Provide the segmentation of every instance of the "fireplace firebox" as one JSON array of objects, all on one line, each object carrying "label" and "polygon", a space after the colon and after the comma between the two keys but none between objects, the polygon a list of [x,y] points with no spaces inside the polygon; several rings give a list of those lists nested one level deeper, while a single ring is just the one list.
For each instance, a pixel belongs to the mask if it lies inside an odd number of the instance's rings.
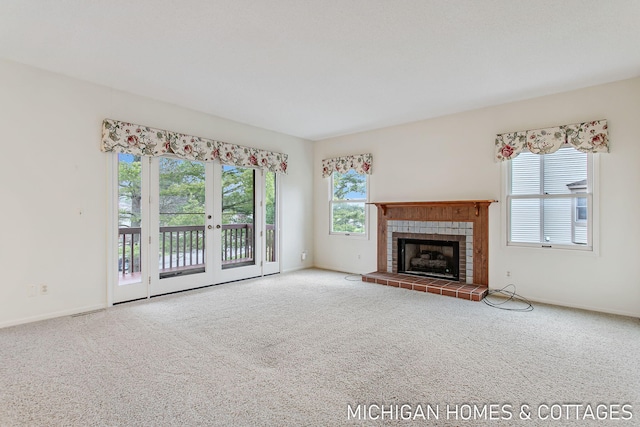
[{"label": "fireplace firebox", "polygon": [[399,238],[397,240],[397,272],[401,273],[445,279],[459,281],[459,241],[431,240],[411,239]]}]

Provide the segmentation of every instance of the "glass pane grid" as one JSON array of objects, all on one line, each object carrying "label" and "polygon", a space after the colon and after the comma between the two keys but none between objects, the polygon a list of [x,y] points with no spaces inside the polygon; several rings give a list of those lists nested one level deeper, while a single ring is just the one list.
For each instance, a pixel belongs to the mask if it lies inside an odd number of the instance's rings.
[{"label": "glass pane grid", "polygon": [[119,153],[118,158],[118,284],[122,286],[141,282],[141,247],[140,243],[141,233],[141,210],[142,170],[141,157]]},{"label": "glass pane grid", "polygon": [[266,226],[265,235],[265,248],[266,252],[264,256],[266,262],[276,262],[277,258],[276,243],[277,239],[276,212],[276,172],[265,172],[265,222]]},{"label": "glass pane grid", "polygon": [[357,173],[353,170],[351,170],[345,174],[334,172],[332,178],[332,197],[334,201],[345,200],[366,200],[367,196],[366,195],[367,191],[366,184],[366,175]]},{"label": "glass pane grid", "polygon": [[222,169],[222,225],[221,248],[222,266],[224,269],[256,264],[255,263],[255,169],[224,165]]},{"label": "glass pane grid", "polygon": [[178,273],[183,274],[205,271],[205,168],[204,163],[164,157],[159,161],[159,228],[158,232],[159,246],[158,260],[161,278],[170,277]]},{"label": "glass pane grid", "polygon": [[508,206],[509,224],[509,243],[531,243],[545,245],[588,245],[589,233],[587,221],[591,207],[587,200],[590,196],[589,156],[571,147],[564,147],[554,153],[542,155],[526,152],[522,153],[510,162]]},{"label": "glass pane grid", "polygon": [[364,202],[332,202],[332,232],[337,233],[357,233],[361,234],[365,233],[365,223],[366,215]]},{"label": "glass pane grid", "polygon": [[576,206],[576,201],[587,198],[571,195],[564,197],[546,197],[542,196],[535,198],[510,196],[509,206],[510,214],[510,224],[509,243],[531,243],[563,245],[588,245],[588,230],[587,226],[588,206]]}]

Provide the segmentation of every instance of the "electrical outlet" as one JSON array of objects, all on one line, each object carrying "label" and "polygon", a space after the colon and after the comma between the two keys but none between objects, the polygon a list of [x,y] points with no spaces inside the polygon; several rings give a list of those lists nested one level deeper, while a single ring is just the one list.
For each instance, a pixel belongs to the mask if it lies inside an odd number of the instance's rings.
[{"label": "electrical outlet", "polygon": [[44,284],[41,284],[39,288],[41,296],[42,295],[47,295],[49,292],[48,285]]},{"label": "electrical outlet", "polygon": [[301,255],[301,260],[304,261],[305,261],[307,256],[307,252],[305,251],[303,251]]},{"label": "electrical outlet", "polygon": [[506,277],[511,277],[511,272],[510,271],[506,271]]},{"label": "electrical outlet", "polygon": [[358,260],[362,259],[361,258],[361,254],[358,254],[357,257]]}]

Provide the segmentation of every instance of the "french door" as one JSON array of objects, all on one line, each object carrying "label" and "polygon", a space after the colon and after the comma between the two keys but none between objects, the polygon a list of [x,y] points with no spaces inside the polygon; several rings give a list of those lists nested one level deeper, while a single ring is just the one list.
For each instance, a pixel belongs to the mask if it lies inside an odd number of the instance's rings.
[{"label": "french door", "polygon": [[114,281],[113,303],[149,297],[214,284],[279,272],[276,177],[274,173],[253,169],[165,157],[147,158],[118,154],[118,240],[116,245],[118,270],[118,279]]}]

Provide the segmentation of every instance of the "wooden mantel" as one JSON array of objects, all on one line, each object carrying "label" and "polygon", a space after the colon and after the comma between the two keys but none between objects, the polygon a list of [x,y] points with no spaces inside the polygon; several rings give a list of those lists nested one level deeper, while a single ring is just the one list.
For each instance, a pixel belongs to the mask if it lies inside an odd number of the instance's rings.
[{"label": "wooden mantel", "polygon": [[488,206],[497,200],[459,200],[457,201],[419,201],[397,202],[375,202],[371,203],[378,208],[378,258],[377,267],[379,272],[387,272],[387,221],[403,220],[410,221],[438,221],[473,222],[473,257],[474,261],[473,278],[473,283],[480,285],[488,286]]},{"label": "wooden mantel", "polygon": [[383,215],[386,215],[386,211],[388,207],[410,207],[443,206],[447,207],[460,206],[473,206],[478,217],[481,205],[488,205],[498,200],[463,200],[461,201],[421,201],[399,202],[377,202],[369,203],[377,206],[382,209]]}]

